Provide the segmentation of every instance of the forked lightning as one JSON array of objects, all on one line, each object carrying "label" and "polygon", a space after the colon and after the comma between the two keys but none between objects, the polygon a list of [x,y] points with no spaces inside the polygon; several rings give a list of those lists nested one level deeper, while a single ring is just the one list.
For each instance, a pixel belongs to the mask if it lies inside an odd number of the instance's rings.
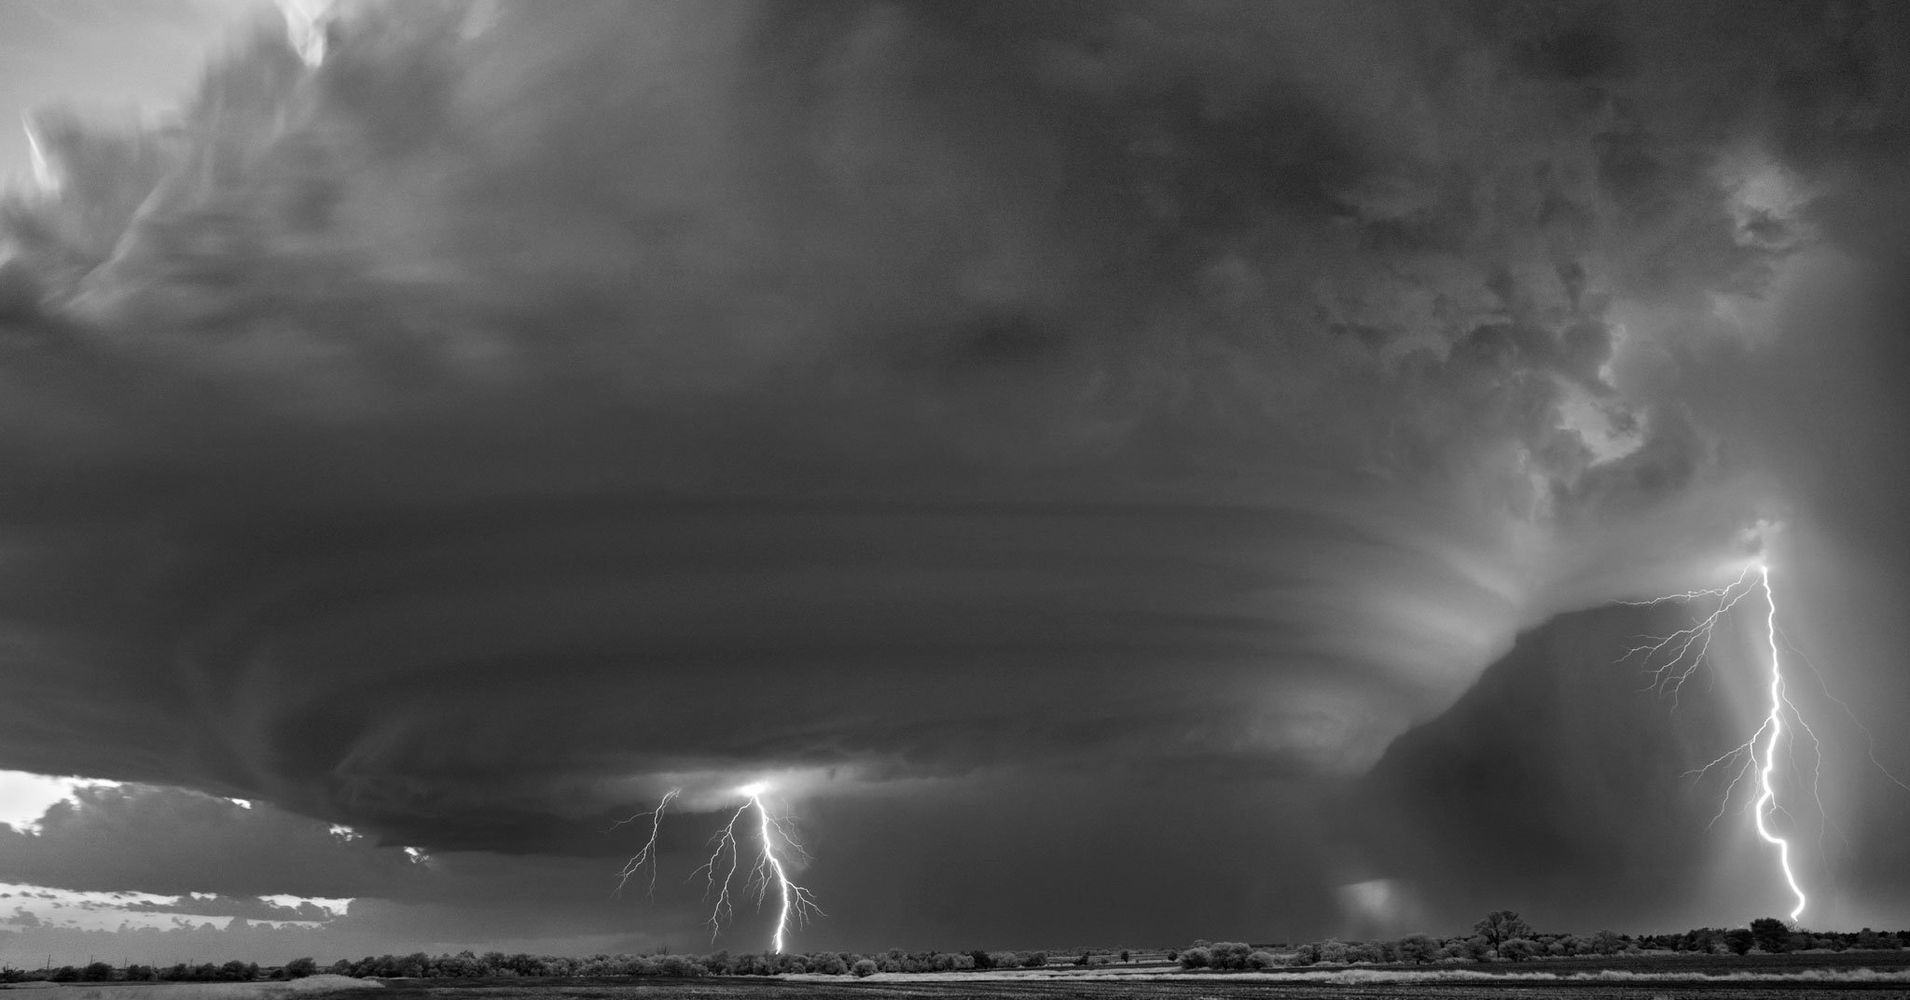
[{"label": "forked lightning", "polygon": [[[771,941],[773,953],[783,953],[790,924],[805,922],[810,915],[823,915],[810,892],[790,879],[785,857],[790,852],[802,855],[802,847],[791,834],[786,821],[773,816],[764,800],[769,785],[758,781],[736,790],[745,800],[713,838],[713,850],[708,859],[691,874],[704,873],[707,881],[706,898],[713,898],[709,923],[715,941],[725,921],[733,917],[732,887],[741,866],[742,845],[736,827],[753,808],[756,814],[757,847],[754,861],[744,879],[740,892],[754,891],[760,909],[773,885],[778,895],[778,910]],[[637,814],[625,823],[646,815],[652,818],[651,838],[620,872],[620,886],[647,863],[650,867],[653,887],[658,862],[656,844],[663,811],[680,790],[672,788],[653,811]]]},{"label": "forked lightning", "polygon": [[1762,723],[1750,738],[1692,773],[1701,774],[1736,763],[1738,767],[1725,792],[1720,814],[1737,786],[1748,774],[1755,774],[1759,792],[1751,807],[1758,836],[1777,848],[1779,869],[1796,902],[1788,916],[1794,925],[1807,907],[1807,899],[1791,867],[1789,842],[1771,829],[1770,818],[1780,810],[1776,789],[1779,744],[1785,739],[1785,721],[1787,713],[1816,748],[1816,737],[1788,695],[1778,645],[1777,612],[1768,564],[1760,562],[1747,566],[1732,583],[1722,588],[1696,590],[1628,604],[1642,607],[1670,602],[1715,601],[1713,609],[1691,626],[1665,636],[1653,636],[1628,651],[1620,662],[1639,656],[1653,676],[1656,690],[1670,691],[1675,699],[1684,682],[1702,665],[1717,626],[1737,606],[1756,592],[1765,604],[1765,635],[1770,661],[1769,707]]},{"label": "forked lightning", "polygon": [[678,788],[671,788],[661,799],[654,810],[638,813],[613,825],[612,829],[636,821],[639,817],[648,816],[651,821],[651,829],[649,837],[643,848],[629,860],[619,874],[619,891],[637,871],[647,863],[650,867],[650,894],[654,896],[657,867],[657,844],[663,812],[670,802],[682,791]]}]

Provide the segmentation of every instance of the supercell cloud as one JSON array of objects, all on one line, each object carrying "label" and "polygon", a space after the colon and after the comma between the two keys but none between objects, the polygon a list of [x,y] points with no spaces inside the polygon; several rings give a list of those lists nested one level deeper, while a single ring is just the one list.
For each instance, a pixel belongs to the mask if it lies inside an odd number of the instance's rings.
[{"label": "supercell cloud", "polygon": [[[1897,305],[1868,297],[1902,253],[1906,25],[1890,5],[692,4],[342,4],[317,46],[265,28],[226,41],[174,120],[131,126],[56,107],[29,120],[42,182],[18,186],[0,212],[0,666],[0,767],[187,788],[270,804],[240,824],[302,823],[279,874],[229,891],[445,902],[392,848],[408,844],[569,888],[628,851],[602,829],[688,775],[806,774],[826,909],[815,943],[953,945],[994,932],[1073,939],[1079,913],[1051,908],[1022,927],[969,901],[916,909],[974,871],[1195,919],[1205,897],[1244,933],[1309,933],[1335,905],[1307,859],[1332,855],[1308,818],[1334,784],[1366,772],[1397,736],[1445,711],[1524,628],[1598,601],[1675,587],[1745,554],[1748,527],[1782,519],[1832,549],[1883,521],[1878,492],[1903,487],[1900,388],[1881,380]],[[2,851],[0,877],[86,890],[226,891],[164,851],[94,866],[52,824]],[[96,793],[61,819],[185,831],[205,818],[139,789]],[[1175,808],[1110,831],[1047,815],[1120,816],[1157,791]],[[948,854],[945,824],[987,815],[1010,831]],[[1180,830],[1223,857],[1254,856],[1264,884],[1233,883]],[[1900,588],[1896,549],[1872,557],[1869,573]],[[1140,916],[1098,934],[1184,933]],[[1185,875],[1105,873],[1125,858]],[[322,835],[348,823],[368,844]]]}]

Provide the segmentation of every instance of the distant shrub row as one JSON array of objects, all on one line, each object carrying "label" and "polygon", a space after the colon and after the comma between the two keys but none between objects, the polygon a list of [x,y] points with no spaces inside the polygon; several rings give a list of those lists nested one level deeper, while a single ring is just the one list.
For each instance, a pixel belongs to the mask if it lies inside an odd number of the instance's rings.
[{"label": "distant shrub row", "polygon": [[[322,968],[311,958],[300,958],[275,969],[242,962],[115,967],[103,962],[36,970],[0,968],[0,983],[48,979],[58,982],[154,981],[206,982],[301,978],[321,971],[360,978],[445,978],[580,977],[822,974],[866,976],[878,973],[915,973],[1043,967],[1051,961],[1045,951],[906,952],[893,949],[880,953],[815,952],[804,954],[607,955],[581,957],[488,953],[386,955],[334,962]],[[1825,933],[1794,929],[1771,917],[1734,929],[1700,928],[1678,934],[1628,936],[1607,930],[1589,936],[1535,933],[1515,912],[1496,911],[1474,926],[1474,933],[1441,939],[1424,934],[1374,941],[1325,940],[1287,948],[1255,947],[1245,943],[1199,941],[1184,950],[1166,952],[1166,959],[1188,970],[1240,971],[1321,965],[1466,963],[1664,952],[1735,954],[1812,950],[1877,950],[1910,947],[1910,931]],[[1112,953],[1089,951],[1069,960],[1076,966],[1104,965],[1116,960]]]},{"label": "distant shrub row", "polygon": [[1420,933],[1393,940],[1341,941],[1334,939],[1298,945],[1290,950],[1258,949],[1243,943],[1201,941],[1182,951],[1168,953],[1184,969],[1244,970],[1322,965],[1516,962],[1552,958],[1669,952],[1743,955],[1754,949],[1769,952],[1816,950],[1893,950],[1910,946],[1910,931],[1825,933],[1793,929],[1775,918],[1762,918],[1741,929],[1701,928],[1674,934],[1629,936],[1605,929],[1589,936],[1536,933],[1513,911],[1496,911],[1474,926],[1474,933],[1441,939]]},{"label": "distant shrub row", "polygon": [[183,964],[167,967],[136,965],[118,968],[99,961],[83,967],[65,966],[48,970],[0,969],[0,983],[48,979],[59,982],[154,981],[206,982],[298,978],[321,972],[364,978],[459,978],[774,975],[801,973],[868,976],[878,972],[913,973],[1002,968],[1036,968],[1048,964],[1047,952],[982,951],[909,953],[896,949],[871,955],[830,951],[801,954],[716,953],[701,955],[599,955],[584,957],[489,953],[387,955],[337,961],[321,969],[313,959],[303,957],[280,968],[263,970],[255,963]]},{"label": "distant shrub row", "polygon": [[265,976],[276,979],[297,978],[313,974],[316,965],[311,958],[294,960],[282,968],[265,970],[255,963],[232,961],[223,963],[177,964],[170,966],[128,965],[122,968],[98,961],[82,966],[69,965],[37,970],[0,968],[0,984],[31,981],[78,982],[144,981],[175,982],[250,982]]}]

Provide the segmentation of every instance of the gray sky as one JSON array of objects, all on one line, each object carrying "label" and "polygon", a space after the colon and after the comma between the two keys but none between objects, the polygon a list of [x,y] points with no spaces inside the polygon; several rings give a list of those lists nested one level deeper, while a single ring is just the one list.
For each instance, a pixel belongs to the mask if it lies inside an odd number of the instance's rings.
[{"label": "gray sky", "polygon": [[[1705,828],[1720,790],[1679,777],[1756,729],[1756,644],[1723,641],[1700,706],[1671,709],[1618,660],[1642,619],[1607,602],[1724,583],[1755,555],[1771,561],[1790,636],[1874,734],[1877,761],[1910,771],[1885,706],[1903,704],[1903,371],[1906,27],[1892,5],[410,3],[345,8],[316,67],[241,9],[142,7],[182,54],[134,67],[111,55],[154,29],[83,6],[47,38],[60,73],[8,73],[7,102],[131,93],[173,115],[37,117],[55,185],[11,196],[0,296],[0,658],[8,680],[0,769],[111,779],[0,842],[0,882],[50,889],[220,895],[177,905],[257,917],[256,895],[354,899],[346,916],[229,945],[328,954],[495,945],[563,951],[701,947],[699,884],[682,885],[741,784],[767,776],[814,856],[801,873],[830,915],[796,935],[794,948],[1053,946],[1455,930],[1501,906],[1555,929],[1742,923],[1785,904],[1746,817]],[[1831,700],[1798,695],[1828,725],[1823,814],[1797,819],[1822,926],[1910,924],[1905,804]],[[679,785],[655,901],[608,891],[638,839],[612,825]],[[1535,849],[1505,879],[1447,877],[1491,864],[1510,822]],[[764,918],[746,912],[718,944],[754,948]],[[0,955],[68,934],[22,925]],[[42,24],[47,7],[6,4],[8,22]]]}]

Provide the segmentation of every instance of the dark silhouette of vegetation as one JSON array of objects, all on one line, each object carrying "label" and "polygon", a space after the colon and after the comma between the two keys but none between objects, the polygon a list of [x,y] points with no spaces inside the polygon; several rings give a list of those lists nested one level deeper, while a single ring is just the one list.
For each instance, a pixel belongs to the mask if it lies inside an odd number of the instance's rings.
[{"label": "dark silhouette of vegetation", "polygon": [[[298,979],[322,972],[364,978],[490,979],[520,977],[637,977],[760,976],[807,973],[837,976],[1030,968],[1048,965],[1046,951],[907,952],[895,949],[869,954],[823,951],[804,954],[743,953],[559,956],[496,952],[428,955],[422,952],[338,960],[324,966],[306,956],[272,969],[241,961],[116,968],[102,961],[25,970],[0,966],[0,984],[44,980],[62,983],[99,982],[246,982],[263,978]],[[1744,955],[1756,948],[1767,952],[1893,950],[1910,947],[1910,931],[1814,932],[1791,928],[1775,918],[1761,918],[1739,928],[1698,928],[1678,933],[1632,936],[1605,929],[1589,936],[1535,932],[1514,912],[1491,913],[1468,934],[1443,939],[1421,933],[1390,940],[1356,941],[1327,940],[1284,947],[1203,941],[1163,952],[1166,961],[1188,971],[1211,974],[1293,967],[1397,964],[1415,966],[1660,954]],[[1079,967],[1133,961],[1133,953],[1090,949],[1069,960]]]},{"label": "dark silhouette of vegetation", "polygon": [[1491,947],[1497,948],[1509,940],[1517,938],[1529,938],[1533,933],[1531,927],[1513,910],[1498,910],[1490,913],[1475,925],[1473,933],[1484,938]]},{"label": "dark silhouette of vegetation", "polygon": [[1790,950],[1792,932],[1790,927],[1781,920],[1773,917],[1765,917],[1751,921],[1749,929],[1758,947],[1765,952],[1778,953]]},{"label": "dark silhouette of vegetation", "polygon": [[1178,954],[1183,970],[1223,970],[1326,965],[1414,965],[1507,962],[1539,962],[1549,959],[1647,955],[1653,953],[1744,955],[1755,947],[1772,952],[1794,951],[1893,950],[1910,947],[1910,931],[1877,932],[1867,928],[1855,933],[1824,933],[1795,930],[1772,918],[1760,918],[1747,927],[1731,929],[1700,928],[1680,933],[1632,936],[1605,929],[1588,936],[1536,933],[1515,911],[1501,910],[1489,914],[1474,927],[1474,933],[1442,939],[1421,933],[1390,940],[1344,942],[1334,939],[1300,944],[1288,950],[1250,950],[1242,962],[1240,945],[1198,942]]}]

